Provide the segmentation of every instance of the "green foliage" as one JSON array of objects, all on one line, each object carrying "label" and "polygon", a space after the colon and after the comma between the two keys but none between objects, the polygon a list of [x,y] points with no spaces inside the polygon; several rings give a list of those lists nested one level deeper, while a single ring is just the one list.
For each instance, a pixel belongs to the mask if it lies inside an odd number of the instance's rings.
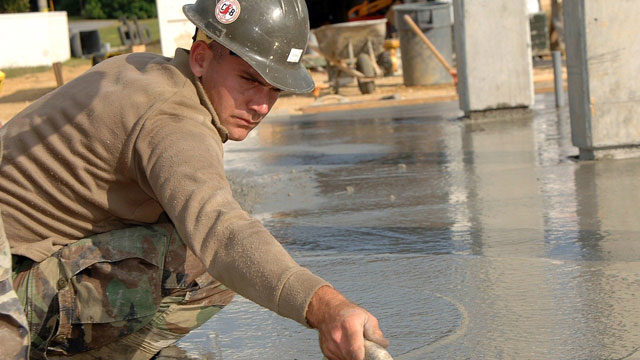
[{"label": "green foliage", "polygon": [[87,0],[83,9],[82,12],[83,17],[87,18],[96,19],[105,19],[108,17],[103,10],[99,0]]},{"label": "green foliage", "polygon": [[134,15],[141,19],[154,18],[157,16],[155,0],[55,0],[55,6],[56,10],[62,10],[66,11],[71,15],[81,15],[86,18],[103,19],[105,18],[116,19],[124,15]]},{"label": "green foliage", "polygon": [[55,10],[60,11],[66,11],[69,16],[80,16],[82,13],[82,6],[83,2],[79,0],[54,0],[54,6]]},{"label": "green foliage", "polygon": [[29,0],[2,0],[0,3],[0,13],[13,13],[28,12],[30,9],[30,4]]}]

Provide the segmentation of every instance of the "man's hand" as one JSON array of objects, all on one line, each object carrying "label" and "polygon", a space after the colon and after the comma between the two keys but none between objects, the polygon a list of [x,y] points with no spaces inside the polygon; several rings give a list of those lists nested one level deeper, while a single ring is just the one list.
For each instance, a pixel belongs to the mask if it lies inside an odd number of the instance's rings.
[{"label": "man's hand", "polygon": [[334,289],[325,285],[316,291],[309,305],[306,316],[309,324],[313,327],[318,329],[319,333],[320,348],[325,356],[331,360],[363,360],[365,355],[364,344],[365,338],[386,348],[390,344],[384,337],[379,327],[377,319],[364,309],[352,303]]}]

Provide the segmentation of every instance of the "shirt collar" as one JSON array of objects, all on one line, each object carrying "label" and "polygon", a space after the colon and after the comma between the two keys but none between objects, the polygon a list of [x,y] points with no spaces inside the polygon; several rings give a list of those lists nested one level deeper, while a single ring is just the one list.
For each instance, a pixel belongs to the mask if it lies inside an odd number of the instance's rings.
[{"label": "shirt collar", "polygon": [[212,116],[212,123],[218,132],[221,138],[223,143],[227,141],[229,137],[229,134],[227,130],[221,123],[200,81],[191,70],[189,60],[189,51],[185,49],[177,48],[172,63],[181,73],[193,83],[196,89],[201,105],[205,107]]}]

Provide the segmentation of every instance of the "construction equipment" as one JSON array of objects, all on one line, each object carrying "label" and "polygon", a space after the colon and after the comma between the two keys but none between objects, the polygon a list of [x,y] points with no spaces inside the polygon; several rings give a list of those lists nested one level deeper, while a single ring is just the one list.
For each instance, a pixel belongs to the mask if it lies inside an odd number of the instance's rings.
[{"label": "construction equipment", "polygon": [[393,4],[394,0],[379,0],[368,2],[370,1],[366,0],[363,3],[352,8],[348,12],[348,19],[362,19],[374,14],[379,11],[384,10]]},{"label": "construction equipment", "polygon": [[93,66],[109,58],[131,52],[142,52],[146,51],[146,46],[151,40],[151,36],[150,29],[145,25],[139,23],[137,18],[135,15],[129,16],[125,15],[120,17],[121,25],[118,26],[118,32],[123,46],[112,48],[108,47],[102,51],[94,52],[92,55],[92,66]]},{"label": "construction equipment", "polygon": [[0,72],[0,92],[1,92],[5,77],[5,73],[1,71]]},{"label": "construction equipment", "polygon": [[121,41],[124,46],[132,47],[135,45],[145,45],[149,43],[151,38],[150,29],[145,25],[141,25],[135,15],[129,16],[125,15],[120,17],[122,24],[118,26],[118,31]]},{"label": "construction equipment", "polygon": [[338,93],[340,86],[340,78],[343,73],[357,79],[361,94],[371,94],[375,89],[375,78],[385,75],[376,62],[378,57],[384,50],[384,44],[386,33],[386,19],[366,20],[326,25],[314,30],[319,46],[311,48],[326,59],[329,66],[329,81],[332,85],[335,92]]}]

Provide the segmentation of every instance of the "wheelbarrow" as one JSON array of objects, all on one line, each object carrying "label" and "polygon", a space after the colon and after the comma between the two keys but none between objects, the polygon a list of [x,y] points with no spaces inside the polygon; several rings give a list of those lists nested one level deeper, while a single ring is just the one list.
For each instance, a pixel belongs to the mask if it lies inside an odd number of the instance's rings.
[{"label": "wheelbarrow", "polygon": [[325,58],[329,66],[329,80],[335,93],[339,92],[341,75],[345,74],[357,79],[358,85],[362,94],[371,94],[375,89],[375,78],[385,75],[376,60],[380,54],[384,52],[384,43],[386,35],[386,19],[356,21],[327,25],[318,28],[313,31],[318,41],[318,46],[311,48]]}]

